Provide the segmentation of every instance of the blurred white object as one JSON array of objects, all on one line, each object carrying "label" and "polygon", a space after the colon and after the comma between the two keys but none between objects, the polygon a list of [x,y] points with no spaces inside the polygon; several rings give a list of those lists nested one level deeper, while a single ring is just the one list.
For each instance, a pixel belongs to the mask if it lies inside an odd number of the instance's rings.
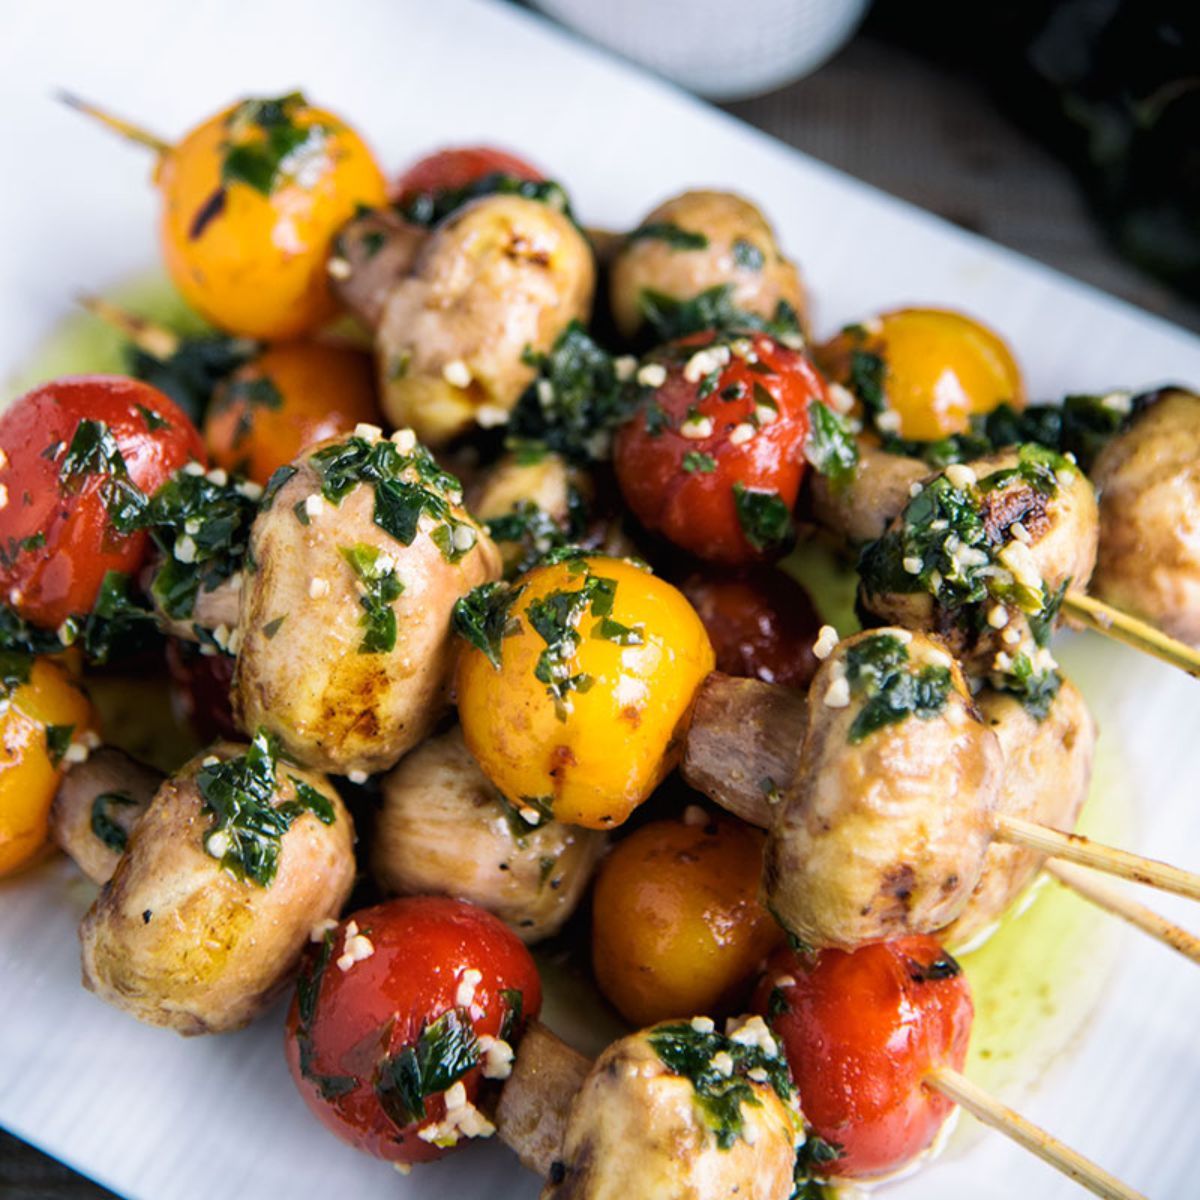
[{"label": "blurred white object", "polygon": [[536,7],[587,38],[662,75],[685,88],[713,100],[735,100],[772,90],[807,74],[826,61],[849,39],[862,19],[870,0],[599,0],[531,0]]}]

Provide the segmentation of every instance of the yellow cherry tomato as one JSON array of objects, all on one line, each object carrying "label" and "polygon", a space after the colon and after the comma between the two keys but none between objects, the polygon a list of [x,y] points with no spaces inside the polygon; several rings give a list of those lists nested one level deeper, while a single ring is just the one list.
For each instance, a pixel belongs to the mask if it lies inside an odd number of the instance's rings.
[{"label": "yellow cherry tomato", "polygon": [[213,323],[235,334],[264,339],[294,338],[323,324],[336,310],[327,277],[327,256],[334,234],[362,206],[382,206],[386,195],[385,178],[362,139],[336,116],[308,105],[298,92],[275,100],[249,99],[223,111],[191,131],[161,157],[156,177],[163,201],[160,235],[168,272],[188,303]]},{"label": "yellow cherry tomato", "polygon": [[987,414],[1004,402],[1023,409],[1026,398],[1020,371],[1006,343],[994,331],[962,313],[946,310],[910,308],[887,313],[866,324],[849,326],[816,350],[817,363],[829,378],[852,391],[860,403],[872,401],[864,392],[875,391],[899,422],[894,432],[906,440],[933,441],[969,430],[971,416]]},{"label": "yellow cherry tomato", "polygon": [[705,818],[698,809],[690,809],[685,819],[656,822],[642,827],[615,847],[600,869],[593,897],[593,969],[601,991],[629,1022],[639,1027],[672,1018],[688,1018],[697,1014],[721,1016],[742,1000],[759,962],[783,941],[783,932],[758,901],[764,834],[727,816]]},{"label": "yellow cherry tomato", "polygon": [[615,828],[645,799],[680,758],[682,731],[701,681],[714,667],[714,654],[703,624],[681,592],[629,561],[592,555],[532,569],[513,586],[511,608],[497,620],[504,633],[493,642],[496,667],[480,648],[464,649],[457,672],[458,707],[466,744],[494,785],[523,812],[549,811],[562,822],[594,828]]},{"label": "yellow cherry tomato", "polygon": [[293,341],[270,347],[237,371],[216,390],[205,421],[204,438],[212,462],[264,485],[278,467],[291,462],[307,445],[332,436],[352,432],[359,423],[384,424],[377,404],[372,358],[353,348]]},{"label": "yellow cherry tomato", "polygon": [[63,761],[69,745],[95,726],[90,703],[62,667],[46,659],[34,660],[27,680],[16,685],[0,715],[0,876],[11,873],[35,857],[47,841],[49,811],[63,771]]}]

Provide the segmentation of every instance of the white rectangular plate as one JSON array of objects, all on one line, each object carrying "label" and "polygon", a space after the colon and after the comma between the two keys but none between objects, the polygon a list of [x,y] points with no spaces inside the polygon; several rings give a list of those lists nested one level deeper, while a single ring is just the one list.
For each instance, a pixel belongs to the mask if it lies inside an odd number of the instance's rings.
[{"label": "white rectangular plate", "polygon": [[[440,143],[496,142],[526,153],[567,185],[584,220],[624,228],[660,199],[688,185],[735,186],[763,205],[809,278],[819,333],[883,308],[913,301],[958,306],[981,315],[1012,340],[1035,396],[1169,380],[1200,381],[1200,342],[1172,327],[871,190],[514,10],[468,0],[343,0],[216,0],[190,5],[112,0],[96,5],[1,1],[0,102],[6,169],[0,204],[0,378],[13,372],[81,290],[97,290],[155,261],[154,206],[144,154],[117,144],[51,100],[53,88],[66,86],[171,136],[241,93],[273,94],[299,87],[355,122],[391,168]],[[126,1196],[178,1200],[245,1194],[269,1197],[534,1197],[539,1187],[500,1146],[480,1147],[405,1179],[341,1145],[314,1124],[286,1075],[278,1016],[236,1036],[194,1041],[138,1025],[79,988],[75,926],[88,895],[61,863],[0,886],[0,1123]],[[1155,944],[1128,937],[1110,995],[1078,1046],[1024,1105],[1029,1115],[1156,1198],[1196,1195],[1193,1127],[1200,1090],[1200,973]],[[1200,860],[1196,685],[1124,651],[1093,651],[1091,642],[1072,648],[1071,663],[1109,735],[1118,727],[1138,796],[1137,848],[1188,864]],[[896,1198],[1075,1197],[1076,1189],[994,1135],[894,1188]],[[1161,901],[1162,911],[1196,922],[1186,904]]]}]

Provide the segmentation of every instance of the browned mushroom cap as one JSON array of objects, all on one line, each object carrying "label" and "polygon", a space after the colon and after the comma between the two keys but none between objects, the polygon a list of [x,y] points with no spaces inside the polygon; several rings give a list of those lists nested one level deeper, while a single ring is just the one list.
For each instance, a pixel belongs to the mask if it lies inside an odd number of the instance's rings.
[{"label": "browned mushroom cap", "polygon": [[797,773],[775,814],[764,861],[764,891],[767,904],[786,929],[813,947],[853,948],[910,933],[932,933],[960,914],[978,880],[989,843],[1004,763],[996,736],[981,719],[959,666],[936,640],[902,629],[881,629],[841,641],[816,673],[809,693],[806,732]]},{"label": "browned mushroom cap", "polygon": [[1200,646],[1200,395],[1173,387],[1162,391],[1134,417],[1129,427],[1106,446],[1093,465],[1092,478],[1100,494],[1099,555],[1092,587],[1095,594],[1119,609],[1138,615],[1185,642]]},{"label": "browned mushroom cap", "polygon": [[[446,709],[454,651],[451,614],[455,602],[477,585],[500,575],[500,558],[493,544],[463,508],[457,491],[423,479],[412,462],[400,469],[396,479],[410,489],[432,489],[430,502],[446,515],[435,520],[423,506],[412,541],[405,544],[375,522],[377,491],[371,480],[358,480],[336,504],[324,499],[316,457],[347,440],[332,439],[309,448],[294,464],[295,472],[258,515],[251,533],[251,550],[257,568],[244,585],[237,636],[238,662],[233,694],[234,710],[243,730],[266,727],[297,760],[340,774],[386,770],[429,735]],[[370,599],[381,623],[374,627],[363,600]],[[414,449],[411,434],[398,462]]]},{"label": "browned mushroom cap", "polygon": [[143,1021],[189,1035],[238,1029],[260,1015],[291,979],[314,925],[341,912],[355,877],[353,822],[325,777],[273,760],[270,807],[278,812],[286,804],[288,817],[274,847],[278,857],[271,872],[249,856],[237,859],[247,870],[234,871],[238,833],[218,828],[201,789],[204,771],[247,755],[248,747],[220,742],[163,784],[129,836],[128,848],[80,926],[84,985],[104,1000]]},{"label": "browned mushroom cap", "polygon": [[657,293],[675,300],[687,300],[715,287],[729,287],[729,300],[737,309],[768,319],[777,316],[781,302],[795,313],[802,328],[806,325],[806,297],[796,267],[783,256],[771,226],[756,205],[730,192],[697,190],[670,199],[647,215],[614,257],[610,270],[610,301],[615,322],[622,335],[633,338],[643,322],[643,294]]},{"label": "browned mushroom cap", "polygon": [[[1013,696],[985,688],[976,698],[986,724],[996,733],[1004,756],[1004,773],[996,808],[998,815],[1025,819],[1055,829],[1072,831],[1088,795],[1097,729],[1080,691],[1065,677],[1046,715],[1040,719]],[[967,945],[988,931],[1032,881],[1042,865],[1044,856],[1014,844],[995,842],[988,849],[982,873],[964,910],[954,922],[937,935],[951,949]]]},{"label": "browned mushroom cap", "polygon": [[396,425],[411,426],[422,440],[436,447],[476,425],[502,424],[535,374],[527,354],[548,351],[571,320],[587,320],[596,276],[591,249],[581,233],[564,214],[549,204],[512,195],[494,195],[478,199],[453,212],[422,244],[410,272],[392,288],[380,314],[376,344],[384,411]]},{"label": "browned mushroom cap", "polygon": [[921,460],[904,455],[892,454],[860,440],[858,464],[852,477],[844,482],[837,482],[815,471],[809,473],[814,515],[818,524],[850,549],[880,537],[909,501],[912,485],[929,476],[929,467]]}]

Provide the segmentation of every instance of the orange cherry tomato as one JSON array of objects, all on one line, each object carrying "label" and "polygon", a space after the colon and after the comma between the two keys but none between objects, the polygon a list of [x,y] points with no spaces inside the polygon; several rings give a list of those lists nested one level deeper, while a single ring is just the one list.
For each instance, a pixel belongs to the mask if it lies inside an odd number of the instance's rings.
[{"label": "orange cherry tomato", "polygon": [[352,348],[291,341],[268,348],[218,386],[204,424],[204,436],[213,463],[264,485],[277,468],[293,461],[306,446],[329,437],[352,432],[359,423],[383,425],[376,397],[373,363],[369,355]]},{"label": "orange cherry tomato", "polygon": [[82,376],[57,380],[27,393],[0,414],[0,548],[0,598],[33,624],[54,630],[69,616],[90,612],[107,572],[136,573],[147,555],[147,533],[128,531],[139,493],[148,496],[189,460],[206,460],[199,434],[177,405],[150,385],[117,376]]},{"label": "orange cherry tomato", "polygon": [[939,1067],[963,1068],[974,1014],[970,989],[958,965],[931,936],[911,936],[846,952],[828,949],[810,957],[784,950],[773,956],[754,996],[754,1010],[765,1016],[784,1046],[807,1122],[816,1134],[840,1151],[838,1158],[823,1168],[829,1175],[868,1176],[895,1171],[928,1148],[953,1108],[952,1102],[922,1084],[929,1072]]},{"label": "orange cherry tomato", "polygon": [[463,901],[437,897],[399,899],[357,912],[330,931],[307,953],[287,1021],[286,1055],[294,1081],[313,1113],[335,1134],[361,1150],[387,1160],[407,1164],[439,1158],[462,1139],[483,1133],[491,1127],[474,1106],[487,1077],[500,1078],[526,1020],[538,1016],[542,1002],[539,976],[528,950],[498,918]]},{"label": "orange cherry tomato", "polygon": [[736,336],[702,333],[679,340],[656,352],[637,374],[644,391],[637,412],[617,431],[613,463],[625,500],[641,522],[691,553],[714,562],[741,564],[776,556],[789,546],[792,534],[791,514],[805,470],[804,447],[809,427],[809,403],[824,396],[824,383],[804,355],[763,334]]},{"label": "orange cherry tomato", "polygon": [[783,932],[758,901],[764,834],[727,816],[701,817],[700,821],[670,820],[647,824],[616,845],[598,874],[593,901],[593,967],[600,990],[628,1021],[639,1028],[672,1018],[725,1015],[746,996],[752,976],[764,956],[781,943]]},{"label": "orange cherry tomato", "polygon": [[333,237],[361,206],[378,207],[386,201],[386,182],[368,147],[354,130],[330,112],[311,106],[297,93],[276,99],[247,99],[224,110],[189,132],[161,157],[155,179],[163,200],[160,239],[169,275],[188,303],[218,327],[243,336],[274,340],[310,333],[334,315],[335,304],[327,279],[327,257]]},{"label": "orange cherry tomato", "polygon": [[967,315],[949,310],[910,308],[886,313],[872,322],[849,326],[815,350],[816,360],[829,379],[851,390],[859,403],[891,415],[892,432],[907,440],[932,441],[969,431],[971,417],[989,413],[1003,403],[1022,409],[1027,399],[1020,371],[1006,343],[998,334]]},{"label": "orange cherry tomato", "polygon": [[33,860],[47,841],[49,813],[71,744],[96,728],[90,702],[63,668],[47,659],[34,660],[28,670],[6,668],[8,693],[0,717],[0,877],[13,872]]},{"label": "orange cherry tomato", "polygon": [[822,624],[806,590],[790,576],[777,569],[760,567],[727,574],[710,571],[692,573],[680,587],[692,604],[708,632],[716,654],[716,669],[727,674],[758,679],[796,688],[805,688],[819,664],[812,650]]},{"label": "orange cherry tomato", "polygon": [[514,154],[491,146],[444,148],[421,158],[406,169],[397,179],[392,190],[392,200],[402,205],[410,203],[419,195],[431,195],[437,192],[464,188],[489,175],[502,174],[525,180],[540,181],[545,177],[539,170]]}]

